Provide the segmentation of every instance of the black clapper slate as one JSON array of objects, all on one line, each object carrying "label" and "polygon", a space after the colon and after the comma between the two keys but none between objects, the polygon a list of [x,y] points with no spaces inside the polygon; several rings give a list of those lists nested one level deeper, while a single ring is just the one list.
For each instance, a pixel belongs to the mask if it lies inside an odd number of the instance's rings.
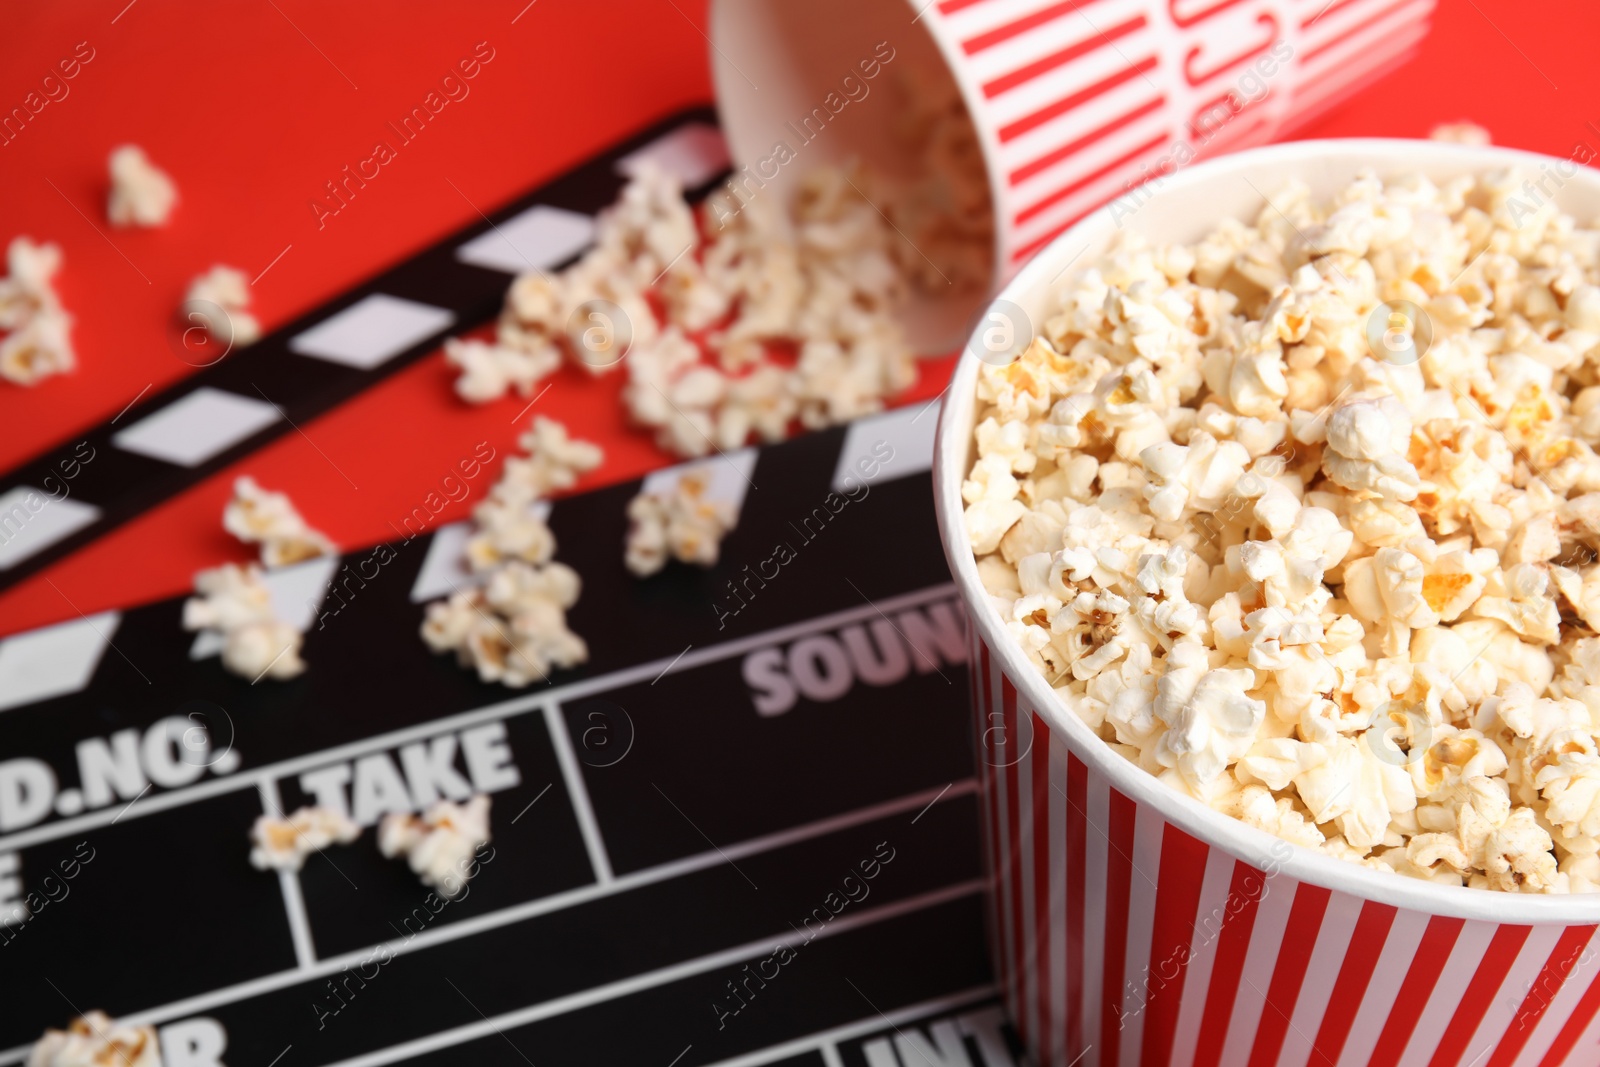
[{"label": "black clapper slate", "polygon": [[[816,702],[802,695],[781,715],[759,715],[742,667],[752,653],[913,614],[959,619],[935,530],[928,474],[894,463],[809,540],[796,527],[827,495],[846,433],[842,427],[760,449],[736,528],[710,571],[678,565],[640,581],[621,566],[626,508],[638,482],[555,501],[550,518],[562,559],[583,576],[584,592],[568,621],[590,643],[590,662],[522,691],[481,683],[451,657],[430,655],[416,633],[425,609],[409,597],[434,535],[394,545],[394,557],[306,635],[304,676],[257,686],[223,672],[216,658],[192,662],[178,599],[127,609],[84,690],[0,713],[0,760],[44,760],[64,791],[80,788],[79,745],[138,743],[159,719],[196,713],[230,754],[187,785],[105,797],[84,814],[51,813],[0,838],[0,869],[15,853],[26,892],[77,850],[95,855],[31,921],[0,932],[0,1066],[21,1061],[27,1043],[80,1008],[149,1015],[159,1027],[210,1019],[227,1038],[223,1063],[476,1062],[713,1064],[732,1058],[815,1064],[890,1020],[904,1033],[926,1014],[962,1010],[993,997],[981,922],[981,876],[964,662],[928,649],[926,666]],[[439,907],[402,862],[382,859],[370,829],[354,845],[331,848],[287,881],[249,866],[247,828],[271,797],[286,810],[312,800],[319,775],[386,768],[417,790],[407,758],[437,753],[459,780],[479,774],[466,757],[470,742],[515,770],[492,785],[492,846],[464,898]],[[784,541],[796,554],[736,615],[718,615],[727,587]],[[790,961],[771,962],[780,938],[792,942]],[[801,944],[807,918],[826,935]]]},{"label": "black clapper slate", "polygon": [[[713,110],[699,106],[673,115],[495,211],[406,260],[365,281],[213,365],[195,371],[161,391],[150,393],[106,423],[80,431],[0,476],[0,497],[17,488],[39,489],[59,484],[61,470],[77,471],[70,483],[71,498],[100,508],[100,516],[77,531],[0,571],[0,591],[248,454],[372,386],[435,349],[446,336],[459,335],[494,318],[500,310],[509,280],[507,274],[457,260],[456,248],[538,204],[591,215],[613,203],[625,180],[616,170],[617,160],[682,126],[717,122]],[[271,401],[287,416],[194,467],[185,467],[115,447],[111,436],[201,387],[219,389],[256,402]],[[291,352],[290,343],[295,336],[378,292],[451,311],[454,323],[368,370]],[[714,183],[687,192],[696,198]],[[92,456],[88,463],[78,463],[73,456]]]}]

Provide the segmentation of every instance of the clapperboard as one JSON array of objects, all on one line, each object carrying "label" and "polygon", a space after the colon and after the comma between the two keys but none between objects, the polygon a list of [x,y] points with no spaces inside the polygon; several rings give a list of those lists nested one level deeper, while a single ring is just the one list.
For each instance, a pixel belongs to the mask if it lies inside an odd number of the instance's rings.
[{"label": "clapperboard", "polygon": [[[522,691],[487,684],[419,639],[425,605],[472,580],[459,565],[464,523],[268,574],[278,612],[307,627],[302,677],[254,686],[222,670],[214,643],[181,630],[182,598],[94,615],[0,641],[0,913],[0,1067],[23,1062],[39,1032],[92,1008],[158,1027],[166,1065],[586,1064],[673,1067],[726,1064],[1013,1067],[1021,1054],[996,1002],[986,950],[962,615],[937,539],[928,473],[936,412],[925,404],[709,461],[713,490],[739,506],[739,521],[712,570],[677,565],[639,581],[621,563],[633,482],[554,501],[547,520],[585,589],[568,622],[590,645],[589,663]],[[628,165],[645,153],[702,166],[701,193],[727,165],[709,114],[681,115],[565,176],[494,216],[88,435],[101,453],[64,507],[0,552],[0,574],[10,581],[255,449],[288,426],[251,405],[250,381],[298,423],[496,314],[507,280],[531,256],[554,268],[581,251]],[[372,825],[382,813],[470,790],[491,794],[493,837],[464,896],[441,904],[404,865],[379,855]],[[255,870],[247,834],[257,816],[316,802],[343,804],[366,828],[358,841],[312,856],[299,874]],[[59,456],[0,477],[0,497],[38,483]]]}]

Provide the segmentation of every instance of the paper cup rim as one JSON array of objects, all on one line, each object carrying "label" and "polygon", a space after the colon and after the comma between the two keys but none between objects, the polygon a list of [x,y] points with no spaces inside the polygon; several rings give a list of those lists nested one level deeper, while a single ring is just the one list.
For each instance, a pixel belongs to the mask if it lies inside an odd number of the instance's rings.
[{"label": "paper cup rim", "polygon": [[[1073,752],[1134,802],[1150,805],[1185,832],[1257,866],[1265,865],[1294,879],[1383,904],[1436,915],[1496,923],[1575,924],[1600,921],[1600,894],[1545,895],[1519,894],[1438,884],[1383,871],[1292,844],[1248,825],[1175,790],[1117,754],[1063,705],[1005,630],[980,581],[975,557],[964,529],[960,486],[966,472],[951,465],[968,451],[979,361],[970,343],[959,359],[943,401],[936,433],[933,474],[935,507],[941,540],[969,618],[1007,676],[1049,726],[1074,742]],[[1458,163],[1463,174],[1516,164],[1530,166],[1567,160],[1520,150],[1401,139],[1362,138],[1300,141],[1250,149],[1193,165],[1168,179],[1158,196],[1236,176],[1264,163],[1310,163],[1336,156],[1348,163],[1382,168],[1430,163]],[[1098,209],[1050,241],[995,297],[1008,300],[1032,290],[1061,269],[1086,233],[1099,234],[1105,224]],[[1582,166],[1576,178],[1600,194],[1600,173]]]}]

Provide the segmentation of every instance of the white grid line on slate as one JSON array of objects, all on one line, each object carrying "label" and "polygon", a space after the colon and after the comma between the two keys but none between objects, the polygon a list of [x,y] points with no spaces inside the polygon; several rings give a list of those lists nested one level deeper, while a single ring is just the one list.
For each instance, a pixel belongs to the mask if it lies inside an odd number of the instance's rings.
[{"label": "white grid line on slate", "polygon": [[[312,933],[297,873],[289,870],[278,870],[278,874],[298,969],[303,974],[308,972],[316,965],[316,955]],[[264,814],[274,818],[286,817],[275,781],[263,780],[258,784]]]},{"label": "white grid line on slate", "polygon": [[[560,704],[651,679],[672,663],[670,656],[384,734],[145,798],[128,817],[139,817],[246,788],[366,754],[390,750],[399,745],[538,710],[548,703]],[[883,612],[896,611],[954,596],[954,583],[940,584],[699,649],[681,657],[681,671],[731,658],[754,649],[841,626]],[[108,808],[20,831],[0,839],[0,851],[11,851],[108,825],[116,813]]]},{"label": "white grid line on slate", "polygon": [[[198,1014],[314,978],[335,974],[370,960],[375,951],[386,949],[396,956],[467,937],[599,899],[665,881],[719,865],[727,861],[766,852],[898,814],[919,810],[940,790],[930,789],[726,846],[697,853],[617,877],[607,886],[592,884],[540,898],[375,946],[366,946],[319,960],[307,969],[292,968],[124,1016],[119,1020],[135,1025],[161,1023]],[[943,795],[950,799],[976,793],[978,785],[976,778],[959,781]],[[24,1061],[32,1045],[0,1051],[0,1067]]]},{"label": "white grid line on slate", "polygon": [[608,852],[605,846],[565,723],[556,702],[547,703],[544,710],[548,729],[589,858],[599,884],[608,887],[614,880]]},{"label": "white grid line on slate", "polygon": [[994,997],[1000,992],[996,986],[986,985],[927,1000],[885,1013],[875,1013],[856,1021],[739,1056],[709,1064],[705,1067],[755,1067],[816,1050],[830,1067],[838,1067],[841,1063],[837,1049],[839,1043],[880,1031],[886,1027],[895,1028],[929,1016],[946,1014]]},{"label": "white grid line on slate", "polygon": [[[458,1045],[505,1030],[526,1025],[702,974],[774,950],[775,945],[790,946],[808,940],[807,935],[786,924],[786,931],[770,937],[751,940],[743,944],[501,1014],[331,1064],[323,1067],[380,1067],[429,1052]],[[971,879],[853,915],[843,915],[827,924],[815,938],[831,937],[861,927],[983,892],[988,887],[985,879]]]}]

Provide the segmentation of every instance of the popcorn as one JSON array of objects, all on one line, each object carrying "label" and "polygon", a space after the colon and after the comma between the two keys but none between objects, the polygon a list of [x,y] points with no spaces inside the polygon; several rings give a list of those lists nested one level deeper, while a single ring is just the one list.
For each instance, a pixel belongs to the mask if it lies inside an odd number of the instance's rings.
[{"label": "popcorn", "polygon": [[242,476],[235,480],[233,497],[223,511],[223,528],[247,544],[261,544],[261,562],[268,568],[285,566],[321,556],[337,554],[337,548],[324,534],[309,527],[286,494],[264,490],[249,476]]},{"label": "popcorn", "polygon": [[794,389],[800,402],[799,414],[802,425],[814,429],[839,424],[882,409],[882,396],[891,391],[886,385],[902,388],[907,384],[896,367],[884,365],[884,356],[873,346],[850,346],[832,338],[812,338],[803,343],[795,370]]},{"label": "popcorn", "polygon": [[662,570],[669,555],[681,562],[709,568],[717,562],[721,541],[737,522],[736,510],[725,502],[708,498],[709,476],[703,469],[683,472],[669,493],[641,493],[630,502],[628,509],[630,528],[627,536],[624,560],[628,569],[640,578]]},{"label": "popcorn", "polygon": [[472,512],[478,528],[465,547],[466,563],[484,581],[484,587],[456,591],[450,598],[429,604],[420,635],[436,653],[455,652],[459,665],[475,669],[481,681],[519,688],[547,679],[553,670],[573,667],[587,661],[587,644],[567,627],[566,611],[576,603],[582,586],[577,573],[553,559],[557,542],[540,514],[539,502],[550,492],[571,488],[581,473],[599,466],[604,456],[597,445],[572,438],[561,423],[538,416],[518,441],[531,454],[507,459],[498,482]]},{"label": "popcorn", "polygon": [[569,313],[564,336],[570,360],[592,375],[599,376],[615,370],[632,345],[652,343],[659,331],[655,311],[646,295],[645,282],[638,280],[602,246],[572,268],[569,274]]},{"label": "popcorn", "polygon": [[[671,176],[648,165],[634,175],[614,206],[599,214],[596,246],[559,275],[536,270],[517,278],[508,291],[494,343],[447,341],[446,358],[461,370],[456,392],[475,404],[499,398],[513,388],[525,395],[565,357],[597,375],[628,367],[622,401],[633,421],[653,433],[661,449],[690,459],[743,446],[753,437],[781,441],[795,420],[810,428],[828,427],[874,411],[917,379],[915,362],[897,319],[907,297],[906,277],[926,265],[892,250],[902,240],[860,187],[874,184],[864,173],[825,167],[806,175],[786,220],[770,197],[730,206],[713,199],[701,220]],[[991,223],[980,155],[972,154],[982,197],[946,192],[908,210],[927,228],[954,212],[966,220],[937,238],[956,247],[981,233],[982,280],[987,281]],[[937,287],[941,295],[954,280],[944,276]],[[944,183],[948,175],[932,175],[928,183]],[[951,265],[964,285],[972,281]]]},{"label": "popcorn", "polygon": [[434,887],[446,898],[454,898],[462,894],[477,865],[474,861],[477,850],[490,841],[489,820],[490,796],[476,793],[464,805],[447,800],[437,801],[421,815],[390,813],[383,816],[378,829],[378,842],[381,853],[388,858],[405,857],[412,871],[419,875],[424,884]]},{"label": "popcorn", "polygon": [[726,396],[727,378],[720,370],[700,362],[699,348],[675,326],[668,327],[652,345],[634,352],[628,360],[629,383],[623,389],[623,400],[634,420],[645,427],[656,428],[658,445],[679,455],[700,456],[711,451],[716,408]]},{"label": "popcorn", "polygon": [[510,502],[492,497],[475,506],[473,516],[478,530],[467,542],[465,553],[468,564],[474,572],[486,572],[512,561],[540,564],[550,561],[556,548],[554,537],[531,500]]},{"label": "popcorn", "polygon": [[263,814],[258,817],[250,832],[254,846],[250,855],[251,864],[259,869],[299,871],[308,855],[326,848],[333,843],[348,844],[358,838],[362,829],[342,813],[326,806],[301,807],[283,819]]},{"label": "popcorn", "polygon": [[[1129,233],[1066,282],[1033,342],[1007,366],[979,366],[973,459],[961,488],[978,574],[1002,624],[1063,704],[1119,753],[1173,787],[1269,834],[1380,870],[1455,885],[1519,892],[1600,892],[1600,637],[1600,537],[1600,234],[1550,209],[1511,209],[1523,177],[1506,172],[1445,182],[1363,175],[1326,205],[1290,185],[1251,221],[1226,220],[1193,247],[1160,249]],[[1382,303],[1411,301],[1432,319],[1432,346],[1366,342],[1367,325]]]},{"label": "popcorn", "polygon": [[1556,644],[1560,638],[1560,613],[1549,587],[1547,572],[1536,564],[1519,563],[1505,571],[1499,572],[1472,607],[1475,615],[1499,620],[1525,640],[1542,644]]},{"label": "popcorn", "polygon": [[995,551],[1001,539],[1028,510],[1027,505],[1016,497],[1021,486],[1010,470],[1010,462],[1002,456],[991,456],[979,460],[962,486],[962,494],[968,505],[964,513],[964,522],[975,552],[982,554]]},{"label": "popcorn", "polygon": [[1425,578],[1423,565],[1416,556],[1402,549],[1382,547],[1374,556],[1352,561],[1345,569],[1344,592],[1356,616],[1364,621],[1384,628],[1383,650],[1386,655],[1399,655],[1409,648],[1410,630],[1435,626],[1441,621],[1423,592]]},{"label": "popcorn", "polygon": [[141,148],[130,144],[115,149],[110,156],[109,165],[112,186],[107,209],[110,222],[115,226],[159,227],[165,225],[177,200],[176,186],[168,175],[153,164]]},{"label": "popcorn", "polygon": [[52,282],[62,263],[62,254],[59,246],[50,243],[36,244],[26,237],[19,236],[12,239],[7,248],[7,276],[0,279],[0,329],[15,329],[34,316],[59,310],[59,301],[52,287]]},{"label": "popcorn", "polygon": [[535,340],[521,347],[452,338],[445,341],[445,358],[447,363],[462,370],[454,385],[457,394],[469,403],[479,404],[497,400],[513,389],[521,396],[531,395],[535,384],[555,371],[561,363],[561,351],[553,345]]},{"label": "popcorn", "polygon": [[[587,645],[566,626],[565,611],[575,603],[579,589],[575,573],[557,563],[546,568],[533,568],[514,562],[493,575],[491,590],[500,581],[525,590],[515,598],[515,616],[503,613],[511,593],[502,585],[503,596],[496,602],[479,589],[464,590],[428,606],[421,634],[435,652],[455,651],[461,667],[474,667],[481,681],[519,688],[547,679],[553,670],[573,667],[587,660]],[[543,572],[550,568],[559,568],[572,579],[552,579]],[[528,590],[566,591],[560,598]]]},{"label": "popcorn", "polygon": [[1244,447],[1233,441],[1219,442],[1203,430],[1191,434],[1189,446],[1165,443],[1150,446],[1139,453],[1139,459],[1150,479],[1145,488],[1151,513],[1164,522],[1174,522],[1197,511],[1214,512],[1239,481],[1250,458]]},{"label": "popcorn", "polygon": [[1323,469],[1335,483],[1348,490],[1374,492],[1389,500],[1407,501],[1415,499],[1420,480],[1415,468],[1405,457],[1411,438],[1411,420],[1403,402],[1393,395],[1369,396],[1358,395],[1347,399],[1335,407],[1327,422]]},{"label": "popcorn", "polygon": [[[221,309],[227,320],[229,333],[227,338],[233,347],[244,347],[259,339],[261,330],[258,321],[246,310],[251,302],[246,274],[236,269],[219,265],[192,281],[185,301],[210,303]],[[208,321],[204,324],[209,328],[213,325]]]},{"label": "popcorn", "polygon": [[1470,884],[1511,892],[1542,892],[1558,891],[1560,886],[1556,860],[1551,854],[1551,836],[1539,824],[1532,808],[1520,807],[1511,812],[1504,822],[1490,831],[1483,844],[1483,876],[1475,876]]},{"label": "popcorn", "polygon": [[75,355],[69,337],[71,319],[64,314],[41,314],[32,318],[0,340],[0,377],[21,385],[31,385],[49,376],[70,371],[75,365]]},{"label": "popcorn", "polygon": [[1219,777],[1248,750],[1265,713],[1264,701],[1250,698],[1246,691],[1255,688],[1255,673],[1249,669],[1210,669],[1206,648],[1197,642],[1181,641],[1167,655],[1168,668],[1157,682],[1153,714],[1168,727],[1156,743],[1155,756],[1160,765],[1176,769],[1193,795],[1207,797]]},{"label": "popcorn", "polygon": [[1581,728],[1557,731],[1546,748],[1546,758],[1555,760],[1537,769],[1532,781],[1546,803],[1545,817],[1568,838],[1583,836],[1592,839],[1600,836],[1600,756],[1593,735]]},{"label": "popcorn", "polygon": [[899,267],[915,285],[935,293],[977,291],[991,283],[993,223],[988,180],[977,137],[954,81],[929,77],[913,68],[899,71],[894,113],[900,120],[895,132],[902,158],[918,160],[913,169],[921,178],[876,199],[906,239],[890,246]]},{"label": "popcorn", "polygon": [[36,244],[24,236],[13,237],[7,249],[7,275],[0,278],[0,363],[0,377],[21,385],[32,385],[46,377],[74,369],[75,355],[69,336],[72,319],[63,309],[51,283],[63,260],[59,246],[52,244]]},{"label": "popcorn", "polygon": [[598,467],[603,462],[603,451],[596,444],[570,437],[564,424],[551,419],[536,415],[529,430],[518,438],[518,445],[528,453],[528,458],[510,457],[502,476],[502,482],[516,482],[537,498],[573,488],[580,475]]},{"label": "popcorn", "polygon": [[[299,654],[304,637],[297,629],[274,616],[270,592],[262,582],[260,569],[253,563],[242,567],[231,563],[195,574],[195,589],[201,596],[185,602],[182,626],[187,630],[214,630],[223,640],[221,659],[225,668],[256,683],[262,678],[289,679],[304,671],[305,665]],[[326,536],[308,526],[285,494],[266,491],[246,475],[235,481],[234,496],[224,508],[223,527],[246,544],[260,543],[262,563],[268,567],[286,566],[320,556],[337,554],[337,549]]]},{"label": "popcorn", "polygon": [[1600,566],[1589,566],[1581,572],[1566,567],[1550,566],[1549,573],[1551,582],[1579,618],[1591,629],[1600,629]]},{"label": "popcorn", "polygon": [[[498,397],[512,384],[521,389],[554,371],[563,357],[595,376],[615,370],[634,347],[653,343],[660,327],[645,291],[699,244],[693,213],[674,178],[654,166],[640,168],[614,207],[600,213],[596,245],[573,265],[556,276],[536,268],[516,279],[508,291],[498,326],[496,347],[528,357],[520,365],[503,353],[491,360],[463,349],[462,359],[476,355],[456,391],[474,403]],[[706,314],[705,304],[720,296],[698,285],[690,301],[696,317]],[[692,273],[696,265],[691,255],[682,269]]]},{"label": "popcorn", "polygon": [[220,658],[225,668],[256,683],[264,676],[283,681],[303,673],[305,664],[298,654],[303,642],[302,633],[274,616],[269,589],[261,582],[261,571],[253,563],[242,567],[231,563],[195,574],[195,587],[200,596],[184,602],[183,629],[217,631],[225,641]]},{"label": "popcorn", "polygon": [[693,211],[684,199],[681,184],[677,178],[653,162],[647,161],[635,170],[630,181],[615,204],[601,213],[598,230],[598,242],[600,247],[629,262],[633,276],[645,285],[698,245],[698,229]]},{"label": "popcorn", "polygon": [[27,1067],[160,1067],[162,1060],[155,1028],[148,1025],[134,1026],[115,1022],[103,1012],[94,1010],[73,1021],[65,1031],[48,1029],[30,1050]]},{"label": "popcorn", "polygon": [[1324,836],[1303,810],[1297,808],[1291,799],[1274,796],[1271,790],[1258,785],[1246,785],[1229,809],[1229,813],[1250,825],[1296,844],[1311,848],[1319,847],[1325,840]]},{"label": "popcorn", "polygon": [[1296,776],[1293,784],[1315,823],[1334,823],[1348,845],[1362,849],[1384,844],[1393,816],[1414,810],[1417,799],[1406,767],[1383,756],[1385,741],[1372,730],[1356,736],[1339,736],[1327,752],[1327,759]]},{"label": "popcorn", "polygon": [[554,336],[565,329],[565,323],[570,306],[569,289],[565,276],[549,274],[541,270],[535,270],[518,276],[507,293],[502,326],[515,325],[524,335]]},{"label": "popcorn", "polygon": [[731,309],[734,295],[719,285],[708,276],[704,268],[692,259],[683,259],[667,271],[663,287],[663,294],[667,307],[669,320],[689,332],[699,332],[724,319]]},{"label": "popcorn", "polygon": [[1291,737],[1259,739],[1238,762],[1237,775],[1244,783],[1255,782],[1273,791],[1284,791],[1300,775],[1327,762],[1329,754],[1328,747],[1322,744],[1302,742]]},{"label": "popcorn", "polygon": [[789,426],[799,412],[799,401],[792,392],[789,377],[782,368],[764,363],[744,375],[728,379],[724,402],[718,411],[713,435],[719,448],[726,450],[741,447],[754,433],[762,442],[773,443],[786,439]]}]

